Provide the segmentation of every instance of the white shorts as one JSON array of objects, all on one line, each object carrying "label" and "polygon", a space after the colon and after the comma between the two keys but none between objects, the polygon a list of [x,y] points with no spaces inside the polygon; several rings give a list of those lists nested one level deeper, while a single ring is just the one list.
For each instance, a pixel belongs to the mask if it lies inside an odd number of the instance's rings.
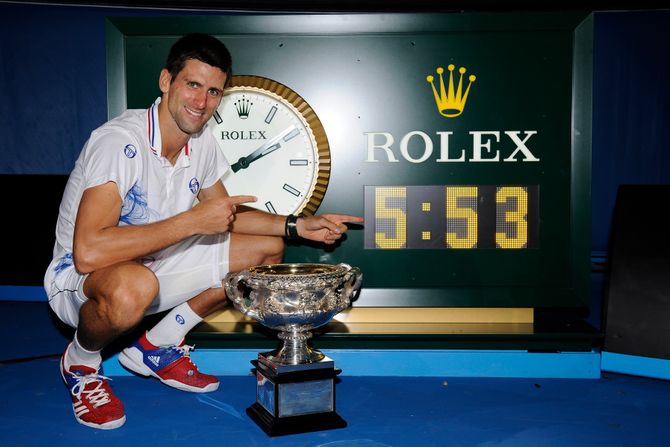
[{"label": "white shorts", "polygon": [[[193,237],[160,252],[158,261],[152,257],[142,258],[142,263],[154,272],[159,282],[159,292],[145,314],[151,314],[170,309],[194,297],[205,290],[222,286],[222,280],[229,271],[229,258],[230,242],[229,233],[218,235]],[[55,258],[50,265],[45,276],[45,284],[51,308],[62,321],[75,328],[78,324],[80,308],[88,299],[83,292],[83,285],[87,276],[78,272],[71,263],[64,268],[56,268],[63,261],[59,258]]]}]

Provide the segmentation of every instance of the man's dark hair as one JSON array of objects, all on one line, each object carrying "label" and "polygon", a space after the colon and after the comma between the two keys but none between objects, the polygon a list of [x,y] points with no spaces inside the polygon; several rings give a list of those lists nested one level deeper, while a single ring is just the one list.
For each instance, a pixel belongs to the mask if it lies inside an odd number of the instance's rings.
[{"label": "man's dark hair", "polygon": [[192,33],[184,36],[174,43],[170,50],[165,67],[171,75],[173,81],[189,59],[195,59],[212,66],[220,68],[227,76],[226,81],[226,87],[232,79],[232,59],[230,53],[224,44],[216,38],[210,35],[198,33]]}]

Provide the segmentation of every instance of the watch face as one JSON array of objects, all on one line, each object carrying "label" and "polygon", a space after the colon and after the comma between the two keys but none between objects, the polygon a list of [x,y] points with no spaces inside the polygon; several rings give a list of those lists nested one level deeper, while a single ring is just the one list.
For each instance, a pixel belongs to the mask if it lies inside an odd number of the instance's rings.
[{"label": "watch face", "polygon": [[330,166],[329,150],[325,133],[316,115],[303,99],[285,86],[267,79],[254,76],[233,77],[233,86],[227,88],[221,103],[210,124],[215,136],[231,167],[222,179],[229,195],[255,195],[259,200],[249,206],[276,214],[313,214],[321,201],[326,188]]}]

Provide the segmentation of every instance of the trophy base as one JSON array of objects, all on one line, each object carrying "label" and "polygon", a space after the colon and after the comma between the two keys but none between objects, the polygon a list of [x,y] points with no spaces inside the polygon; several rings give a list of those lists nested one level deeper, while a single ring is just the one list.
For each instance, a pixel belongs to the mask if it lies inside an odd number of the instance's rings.
[{"label": "trophy base", "polygon": [[334,412],[323,413],[279,418],[273,416],[258,403],[256,402],[246,410],[247,415],[269,436],[277,436],[343,428],[347,426],[347,422]]},{"label": "trophy base", "polygon": [[335,411],[335,378],[342,370],[335,368],[332,360],[326,357],[321,363],[302,365],[305,369],[300,369],[300,365],[293,365],[288,370],[281,367],[276,369],[264,362],[262,354],[259,359],[251,362],[254,366],[257,383],[256,401],[246,412],[253,421],[270,436],[318,431],[346,427],[347,423]]}]

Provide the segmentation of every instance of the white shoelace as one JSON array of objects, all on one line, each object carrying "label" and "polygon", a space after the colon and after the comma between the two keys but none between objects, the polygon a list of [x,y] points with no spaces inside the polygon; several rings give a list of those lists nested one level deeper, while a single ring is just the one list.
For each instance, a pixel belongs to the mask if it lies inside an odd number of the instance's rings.
[{"label": "white shoelace", "polygon": [[170,348],[180,351],[184,356],[189,358],[189,362],[190,360],[190,351],[192,351],[196,348],[194,344],[193,346],[184,344],[185,345],[179,346],[173,346]]},{"label": "white shoelace", "polygon": [[[79,379],[77,384],[71,390],[72,395],[81,400],[83,395],[92,405],[95,408],[108,403],[112,401],[108,392],[103,387],[103,380],[111,380],[108,377],[96,374],[89,374],[84,376],[77,376]],[[98,382],[94,389],[86,390],[86,385],[96,382]]]}]

